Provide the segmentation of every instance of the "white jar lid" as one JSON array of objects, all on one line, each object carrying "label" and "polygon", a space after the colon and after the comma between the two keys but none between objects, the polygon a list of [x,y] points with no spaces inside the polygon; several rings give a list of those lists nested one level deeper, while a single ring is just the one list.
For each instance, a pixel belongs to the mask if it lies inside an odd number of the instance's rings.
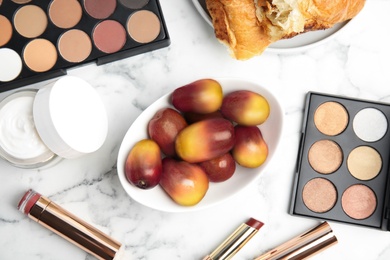
[{"label": "white jar lid", "polygon": [[72,76],[65,76],[60,79],[51,85],[46,86],[39,90],[34,101],[33,113],[35,125],[40,136],[44,143],[56,154],[61,157],[69,159],[78,157],[98,150],[103,144],[106,138],[108,130],[108,121],[106,111],[103,103],[99,95],[91,85],[82,79]]}]

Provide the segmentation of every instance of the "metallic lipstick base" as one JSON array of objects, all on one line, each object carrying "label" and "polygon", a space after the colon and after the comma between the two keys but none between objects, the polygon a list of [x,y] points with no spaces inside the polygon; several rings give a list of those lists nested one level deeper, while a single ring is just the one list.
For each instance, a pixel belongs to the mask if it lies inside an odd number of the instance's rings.
[{"label": "metallic lipstick base", "polygon": [[312,229],[298,236],[293,238],[285,243],[254,259],[257,260],[275,260],[279,259],[288,260],[297,260],[306,259],[324,250],[338,242],[331,228],[327,222],[323,222],[323,223]]},{"label": "metallic lipstick base", "polygon": [[29,190],[22,198],[18,205],[18,209],[32,219],[53,232],[57,234],[99,259],[104,260],[111,260],[118,259],[122,252],[120,243],[102,232],[56,204],[47,198],[32,190]]}]

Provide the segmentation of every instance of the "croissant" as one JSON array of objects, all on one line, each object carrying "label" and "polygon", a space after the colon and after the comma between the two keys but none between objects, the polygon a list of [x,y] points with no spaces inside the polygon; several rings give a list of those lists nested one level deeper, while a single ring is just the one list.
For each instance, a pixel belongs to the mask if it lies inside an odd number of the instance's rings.
[{"label": "croissant", "polygon": [[356,16],[361,10],[365,4],[365,0],[206,0],[206,6],[211,17],[216,37],[219,41],[228,46],[230,52],[233,57],[239,60],[245,60],[260,54],[271,44],[281,39],[287,39],[308,31],[332,28],[335,24],[349,20]]}]

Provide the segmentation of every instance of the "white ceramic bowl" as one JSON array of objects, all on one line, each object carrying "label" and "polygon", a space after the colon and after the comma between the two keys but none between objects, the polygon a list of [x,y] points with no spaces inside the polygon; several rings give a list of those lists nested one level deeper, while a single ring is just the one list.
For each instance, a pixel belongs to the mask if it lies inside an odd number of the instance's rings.
[{"label": "white ceramic bowl", "polygon": [[147,125],[149,121],[160,108],[167,107],[172,107],[170,100],[171,93],[165,95],[148,107],[133,123],[127,132],[120,146],[117,163],[117,168],[120,181],[123,187],[130,197],[142,204],[151,208],[167,212],[184,212],[204,209],[222,202],[235,195],[257,180],[266,167],[270,164],[280,141],[283,127],[283,114],[281,106],[275,96],[267,89],[253,82],[236,79],[223,79],[215,78],[222,86],[224,94],[241,89],[247,89],[258,93],[264,96],[268,101],[270,105],[270,115],[266,122],[259,126],[269,149],[269,154],[264,164],[258,168],[252,169],[244,168],[237,165],[236,171],[232,177],[225,182],[217,183],[210,183],[209,188],[204,198],[196,206],[182,206],[175,203],[164,191],[159,185],[149,190],[143,190],[132,185],[127,181],[124,171],[126,160],[129,152],[135,143],[144,138],[148,138],[147,129]]}]

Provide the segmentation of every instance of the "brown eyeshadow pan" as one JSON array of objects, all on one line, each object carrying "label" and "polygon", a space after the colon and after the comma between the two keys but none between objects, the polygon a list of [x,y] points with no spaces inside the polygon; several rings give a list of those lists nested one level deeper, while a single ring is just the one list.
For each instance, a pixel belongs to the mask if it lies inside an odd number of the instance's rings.
[{"label": "brown eyeshadow pan", "polygon": [[13,22],[17,32],[24,37],[29,38],[34,38],[39,36],[43,34],[47,27],[48,23],[47,17],[45,12],[39,6],[33,5],[26,5],[21,7],[16,11]]},{"label": "brown eyeshadow pan", "polygon": [[131,15],[127,23],[127,30],[130,36],[136,41],[140,43],[147,43],[151,42],[159,35],[161,27],[160,25],[160,21],[156,15],[152,12],[144,10],[138,11]]},{"label": "brown eyeshadow pan", "polygon": [[390,134],[388,121],[390,116],[390,104],[385,103],[314,92],[309,92],[306,97],[305,109],[299,153],[289,214],[325,220],[329,220],[390,231],[390,218],[387,211],[390,207]]},{"label": "brown eyeshadow pan", "polygon": [[0,26],[1,30],[0,37],[0,47],[8,43],[12,36],[13,31],[11,22],[4,16],[2,15],[0,15]]},{"label": "brown eyeshadow pan", "polygon": [[117,4],[116,0],[84,0],[84,7],[86,12],[92,17],[96,19],[105,19],[109,17],[109,16],[113,14],[116,8]]},{"label": "brown eyeshadow pan", "polygon": [[[90,63],[95,63],[99,65],[170,46],[170,40],[159,0],[14,0],[4,1],[0,0],[0,26],[1,30],[0,39],[0,50],[3,56],[17,54],[23,62],[21,70],[16,73],[17,70],[7,65],[7,60],[0,60],[0,67],[5,69],[0,78],[0,92],[6,91],[67,74],[67,70]],[[50,44],[47,52],[39,59],[30,51],[36,49],[38,54],[42,54],[42,50],[36,44],[45,40],[43,46]]]},{"label": "brown eyeshadow pan", "polygon": [[128,8],[133,9],[140,9],[142,8],[149,3],[149,0],[119,0],[122,5]]},{"label": "brown eyeshadow pan", "polygon": [[332,136],[337,135],[344,131],[347,126],[348,122],[348,114],[345,108],[340,103],[334,102],[325,102],[318,107],[315,112],[314,117],[314,122],[318,130],[323,134]]},{"label": "brown eyeshadow pan", "polygon": [[76,29],[71,30],[67,31],[59,38],[58,45],[58,49],[61,56],[66,60],[70,62],[81,62],[88,58],[92,50],[92,43],[90,37],[84,31]]},{"label": "brown eyeshadow pan", "polygon": [[319,173],[324,174],[329,174],[335,172],[340,166],[343,160],[343,155],[342,151],[340,147],[336,142],[329,140],[319,140],[312,145],[309,150],[308,155],[308,160],[313,169]]},{"label": "brown eyeshadow pan", "polygon": [[335,204],[337,199],[337,192],[334,186],[330,181],[323,178],[316,178],[307,182],[304,187],[302,192],[302,196],[304,204],[311,210],[315,212],[321,213],[329,211]]},{"label": "brown eyeshadow pan", "polygon": [[17,4],[25,4],[30,2],[33,0],[13,0],[11,1]]},{"label": "brown eyeshadow pan", "polygon": [[34,71],[39,72],[44,72],[50,70],[55,64],[57,60],[57,51],[54,45],[49,41],[45,39],[39,38],[31,41],[27,44],[24,50],[23,55],[24,61],[30,70]]},{"label": "brown eyeshadow pan", "polygon": [[77,0],[53,0],[49,6],[48,11],[50,19],[57,27],[67,29],[72,28],[78,24],[82,17],[82,8],[80,4]]}]

